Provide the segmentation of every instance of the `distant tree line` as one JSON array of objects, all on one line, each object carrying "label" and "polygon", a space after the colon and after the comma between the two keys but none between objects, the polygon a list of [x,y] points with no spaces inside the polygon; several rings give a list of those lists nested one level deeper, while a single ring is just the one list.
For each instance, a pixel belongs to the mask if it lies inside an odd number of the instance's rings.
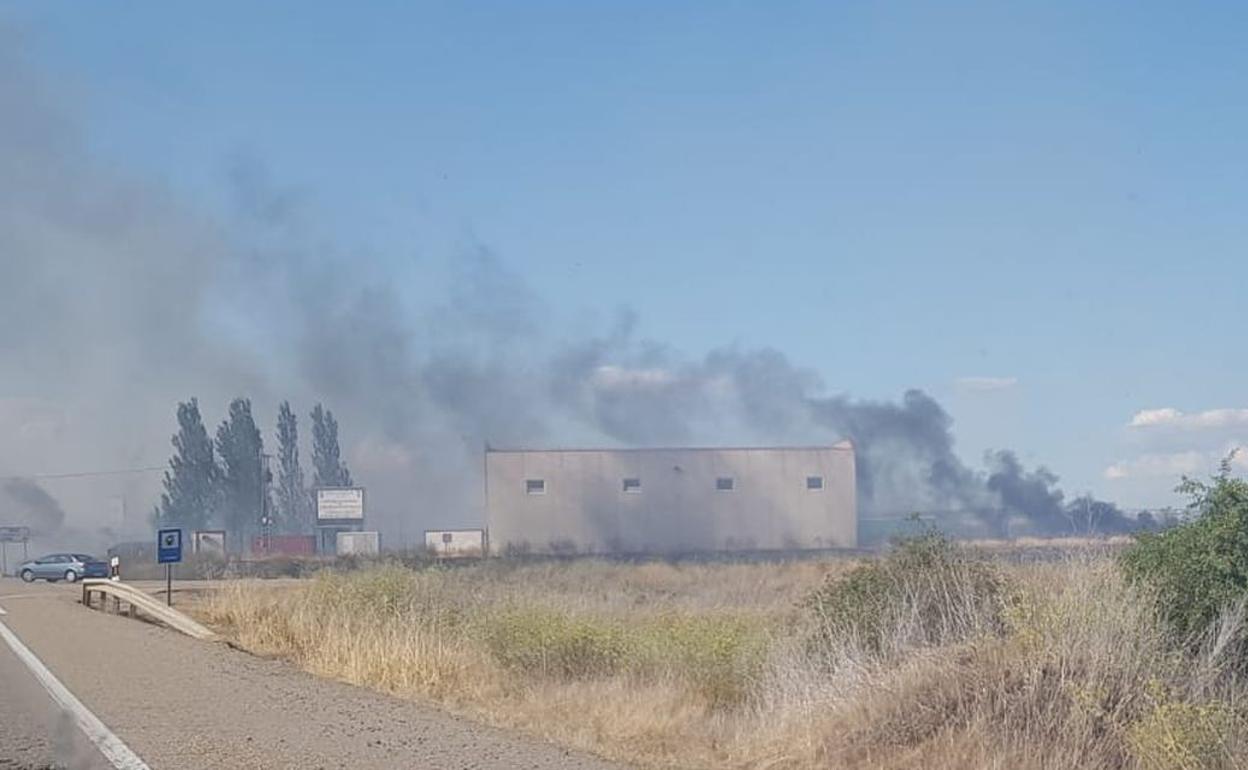
[{"label": "distant tree line", "polygon": [[1113,503],[1096,499],[1090,495],[1083,495],[1065,504],[1064,513],[1070,524],[1070,533],[1076,535],[1114,534],[1155,531],[1177,526],[1181,521],[1181,513],[1171,508],[1164,508],[1153,511],[1143,510],[1133,516],[1123,511]]},{"label": "distant tree line", "polygon": [[268,518],[272,533],[296,534],[313,531],[313,488],[352,485],[352,476],[341,458],[337,419],[319,403],[312,409],[312,487],[306,486],[298,445],[298,420],[288,401],[280,404],[275,435],[277,446],[275,479],[266,455],[262,436],[253,416],[250,399],[233,399],[213,441],[204,425],[196,397],[177,405],[178,428],[172,439],[174,451],[163,479],[164,491],[152,517],[159,526],[175,526],[190,530],[219,528],[228,530],[232,548],[243,547],[248,537],[262,531],[262,519]]}]

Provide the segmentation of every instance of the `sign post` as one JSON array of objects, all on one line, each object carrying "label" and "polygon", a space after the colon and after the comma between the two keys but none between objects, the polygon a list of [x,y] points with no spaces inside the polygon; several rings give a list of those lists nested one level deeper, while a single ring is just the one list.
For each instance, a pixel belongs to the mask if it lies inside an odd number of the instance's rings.
[{"label": "sign post", "polygon": [[23,526],[0,526],[0,576],[6,575],[8,571],[7,562],[7,542],[21,542],[23,551],[23,560],[28,559],[27,545],[30,535],[30,528]]},{"label": "sign post", "polygon": [[358,531],[363,529],[365,517],[365,490],[360,487],[320,487],[315,490],[316,510],[316,522],[319,532],[319,551],[323,553],[332,553],[336,551],[336,534],[343,531]]},{"label": "sign post", "polygon": [[181,529],[172,528],[158,530],[158,563],[166,565],[166,591],[167,605],[172,606],[172,564],[182,562],[182,533]]}]

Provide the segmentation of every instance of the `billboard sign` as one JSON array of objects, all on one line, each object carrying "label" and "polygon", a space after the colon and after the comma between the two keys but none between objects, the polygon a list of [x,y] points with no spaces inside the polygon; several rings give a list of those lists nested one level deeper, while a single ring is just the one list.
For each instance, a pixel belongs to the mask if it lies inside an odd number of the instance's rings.
[{"label": "billboard sign", "polygon": [[339,531],[336,536],[336,554],[341,555],[374,556],[380,553],[380,536],[378,532],[350,531]]},{"label": "billboard sign", "polygon": [[193,533],[193,549],[195,554],[226,557],[226,532],[222,530],[198,530]]},{"label": "billboard sign", "polygon": [[316,514],[318,522],[351,521],[362,521],[364,517],[364,489],[357,487],[343,488],[317,488],[316,493]]},{"label": "billboard sign", "polygon": [[30,538],[30,529],[25,526],[0,526],[0,542],[27,542]]},{"label": "billboard sign", "polygon": [[158,531],[158,554],[157,562],[163,564],[182,562],[182,531],[178,529],[162,529]]},{"label": "billboard sign", "polygon": [[483,529],[458,529],[454,530],[425,530],[425,546],[427,550],[440,556],[449,557],[456,557],[483,556],[485,551],[485,534]]}]

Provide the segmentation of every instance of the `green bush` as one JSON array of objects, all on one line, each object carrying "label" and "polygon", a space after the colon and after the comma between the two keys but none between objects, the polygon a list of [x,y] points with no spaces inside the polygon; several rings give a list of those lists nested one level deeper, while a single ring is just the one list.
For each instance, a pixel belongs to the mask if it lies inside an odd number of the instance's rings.
[{"label": "green bush", "polygon": [[806,598],[804,605],[816,620],[816,629],[810,641],[810,650],[820,654],[849,641],[873,653],[910,645],[934,645],[966,639],[985,632],[1001,632],[1006,585],[995,567],[935,531],[931,532],[897,541],[894,549],[884,557],[834,577]]},{"label": "green bush", "polygon": [[730,706],[745,701],[763,663],[766,644],[761,628],[734,616],[662,616],[626,622],[620,619],[568,613],[544,607],[511,608],[486,616],[480,634],[493,658],[505,667],[527,677],[569,680],[618,675],[626,675],[652,681],[667,678],[683,681],[713,708]]},{"label": "green bush", "polygon": [[634,632],[635,645],[627,665],[635,673],[658,676],[668,671],[685,680],[713,707],[724,707],[744,702],[756,680],[765,658],[766,640],[760,628],[744,619],[728,615],[707,615],[703,616],[675,616],[656,619],[637,625]]},{"label": "green bush", "polygon": [[1196,643],[1225,608],[1244,598],[1248,587],[1248,481],[1231,477],[1229,458],[1223,462],[1220,473],[1209,483],[1185,479],[1179,490],[1191,495],[1190,510],[1194,515],[1188,522],[1164,532],[1140,534],[1136,543],[1121,555],[1120,563],[1129,579],[1147,584],[1156,591],[1160,612],[1178,634],[1191,643]]},{"label": "green bush", "polygon": [[485,642],[492,655],[505,667],[527,674],[561,678],[578,678],[615,673],[626,653],[626,638],[623,629],[616,624],[539,608],[507,610],[488,620],[485,632]]},{"label": "green bush", "polygon": [[1131,754],[1143,769],[1150,770],[1234,768],[1240,766],[1236,760],[1236,748],[1229,741],[1237,732],[1238,717],[1227,704],[1215,701],[1201,704],[1178,702],[1160,702],[1141,720],[1130,725],[1126,732],[1127,743]]}]

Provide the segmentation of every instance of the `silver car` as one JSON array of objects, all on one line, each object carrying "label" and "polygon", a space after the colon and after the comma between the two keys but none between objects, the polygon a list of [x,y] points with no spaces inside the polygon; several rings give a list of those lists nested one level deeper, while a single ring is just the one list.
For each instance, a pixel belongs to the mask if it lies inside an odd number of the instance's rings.
[{"label": "silver car", "polygon": [[109,577],[109,564],[86,554],[76,553],[60,553],[47,555],[35,560],[24,563],[20,567],[18,573],[23,581],[31,582],[37,579],[44,579],[50,582],[56,582],[63,579],[71,583],[85,577]]}]

